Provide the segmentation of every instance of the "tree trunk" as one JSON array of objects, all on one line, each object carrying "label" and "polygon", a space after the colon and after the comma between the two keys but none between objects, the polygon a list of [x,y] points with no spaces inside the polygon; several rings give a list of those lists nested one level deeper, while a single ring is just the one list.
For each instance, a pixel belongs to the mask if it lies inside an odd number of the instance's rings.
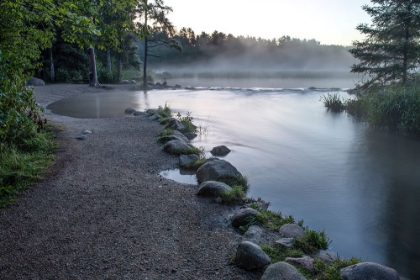
[{"label": "tree trunk", "polygon": [[53,56],[53,52],[51,47],[50,50],[50,78],[51,82],[54,82],[55,80],[55,70]]},{"label": "tree trunk", "polygon": [[145,41],[144,46],[144,51],[143,68],[143,86],[146,87],[147,87],[147,43],[148,39],[147,36],[145,36],[144,41]]},{"label": "tree trunk", "polygon": [[111,50],[108,46],[106,50],[107,58],[107,69],[110,75],[112,75],[111,56]]},{"label": "tree trunk", "polygon": [[[144,41],[144,50],[143,69],[143,87],[146,88],[147,88],[147,61],[148,43],[148,39],[147,35],[149,34],[145,34]],[[146,33],[147,31],[147,19],[148,15],[147,6],[147,0],[145,0],[146,9],[145,12],[145,23]]]},{"label": "tree trunk", "polygon": [[89,79],[89,86],[94,86],[92,87],[100,86],[99,82],[98,82],[96,66],[95,55],[94,49],[95,48],[91,47],[89,49],[88,47],[89,62],[90,66]]},{"label": "tree trunk", "polygon": [[121,82],[121,68],[122,52],[120,52],[118,53],[117,68],[117,76],[118,82]]}]

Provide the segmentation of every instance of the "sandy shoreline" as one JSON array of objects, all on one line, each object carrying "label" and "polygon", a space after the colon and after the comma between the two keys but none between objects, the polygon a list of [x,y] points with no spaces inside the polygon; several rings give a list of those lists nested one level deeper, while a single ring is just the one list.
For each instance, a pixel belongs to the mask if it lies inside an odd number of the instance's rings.
[{"label": "sandy shoreline", "polygon": [[[7,279],[260,279],[260,272],[245,272],[230,262],[240,236],[229,226],[231,209],[194,196],[199,186],[182,184],[160,177],[158,171],[176,166],[178,159],[163,152],[161,145],[156,142],[156,136],[162,127],[142,116],[113,119],[77,119],[55,115],[47,112],[45,118],[63,129],[56,135],[60,145],[56,160],[45,178],[26,191],[15,203],[0,213],[0,279]],[[43,106],[62,98],[84,94],[93,94],[104,90],[81,85],[50,85],[35,88],[36,101]],[[81,141],[74,138],[87,128],[94,132]],[[118,85],[115,90],[128,89],[131,85]]]}]

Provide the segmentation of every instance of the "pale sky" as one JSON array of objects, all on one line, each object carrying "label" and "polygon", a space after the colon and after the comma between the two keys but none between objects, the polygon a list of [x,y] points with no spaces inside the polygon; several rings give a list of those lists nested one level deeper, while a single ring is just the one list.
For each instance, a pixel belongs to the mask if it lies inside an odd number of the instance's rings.
[{"label": "pale sky", "polygon": [[184,27],[191,27],[198,35],[203,31],[211,34],[215,30],[228,34],[259,37],[267,39],[279,38],[284,35],[288,35],[294,38],[307,39],[315,39],[323,44],[351,45],[352,41],[364,39],[355,28],[359,23],[370,23],[370,17],[360,7],[365,4],[371,5],[370,0],[213,0],[209,1],[197,0],[164,0],[165,4],[173,8],[173,12],[168,16],[178,30]]}]

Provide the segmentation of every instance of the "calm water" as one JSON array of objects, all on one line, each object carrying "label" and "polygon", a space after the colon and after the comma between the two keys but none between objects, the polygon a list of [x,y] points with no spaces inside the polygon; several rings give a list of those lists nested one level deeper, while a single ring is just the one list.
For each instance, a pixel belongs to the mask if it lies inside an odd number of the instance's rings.
[{"label": "calm water", "polygon": [[[48,108],[56,113],[80,118],[115,117],[124,117],[124,109],[131,106],[139,111],[168,103],[174,112],[191,112],[196,124],[206,128],[210,131],[193,142],[197,146],[204,146],[207,151],[217,145],[226,145],[233,151],[224,158],[237,167],[240,172],[248,177],[251,187],[248,195],[255,198],[260,197],[271,202],[270,209],[304,220],[304,224],[315,230],[325,230],[332,241],[330,249],[337,252],[343,257],[357,256],[366,261],[374,261],[393,267],[402,275],[414,279],[420,279],[420,224],[417,220],[420,216],[420,141],[371,129],[347,115],[327,112],[318,98],[327,90],[320,91],[297,89],[262,89],[212,88],[193,91],[188,90],[136,92],[111,92],[87,96],[81,96],[59,101]],[[194,175],[180,175],[178,171],[164,171],[164,175],[177,181],[195,183]],[[342,90],[343,97],[348,95]]]}]

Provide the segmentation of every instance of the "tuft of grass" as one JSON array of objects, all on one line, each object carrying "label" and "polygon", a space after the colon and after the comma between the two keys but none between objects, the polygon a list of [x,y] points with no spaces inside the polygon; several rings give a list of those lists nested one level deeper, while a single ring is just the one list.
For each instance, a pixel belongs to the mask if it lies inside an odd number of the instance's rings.
[{"label": "tuft of grass", "polygon": [[185,128],[185,132],[190,132],[194,133],[197,131],[197,127],[193,124],[193,117],[191,116],[191,112],[187,112],[186,116],[182,116],[178,111],[177,116],[177,117],[181,124],[183,124]]},{"label": "tuft of grass", "polygon": [[289,215],[290,216],[283,217],[281,213],[268,210],[264,211],[262,211],[257,215],[258,223],[269,230],[277,230],[282,226],[286,224],[296,223],[293,217]]},{"label": "tuft of grass", "polygon": [[228,204],[232,204],[240,202],[242,202],[242,201],[246,194],[243,189],[242,186],[232,186],[230,191],[226,192],[222,192],[219,196],[221,199],[222,203]]},{"label": "tuft of grass", "polygon": [[169,136],[171,136],[173,132],[173,130],[169,128],[165,128],[163,131],[158,134],[158,142],[161,143],[165,144],[165,143],[169,141]]},{"label": "tuft of grass", "polygon": [[220,181],[232,187],[233,186],[241,186],[241,187],[245,194],[249,189],[249,185],[247,177],[242,175],[238,175],[238,177],[234,179],[229,177],[230,178],[225,177],[219,178],[218,182],[219,181]]},{"label": "tuft of grass", "polygon": [[201,156],[201,154],[199,160],[196,161],[184,167],[187,169],[197,170],[197,169],[205,163],[207,159],[204,157]]},{"label": "tuft of grass", "polygon": [[268,244],[262,244],[261,248],[271,259],[273,264],[280,261],[284,261],[286,257],[301,257],[305,254],[303,252],[297,249],[292,248],[288,248],[281,246],[271,246]]},{"label": "tuft of grass", "polygon": [[338,258],[338,259],[330,263],[328,263],[319,259],[314,259],[314,271],[308,274],[311,276],[306,278],[313,279],[338,280],[341,280],[342,278],[340,275],[340,269],[359,263],[360,259],[354,257],[350,259],[343,259]]},{"label": "tuft of grass", "polygon": [[326,94],[328,95],[323,95],[320,97],[320,101],[323,102],[325,107],[326,107],[333,112],[341,112],[345,110],[346,106],[345,102],[338,92],[333,94],[329,93]]},{"label": "tuft of grass", "polygon": [[155,113],[159,115],[162,118],[170,118],[172,116],[172,112],[169,105],[166,102],[164,106],[165,107],[159,106]]},{"label": "tuft of grass", "polygon": [[24,190],[41,177],[53,160],[53,152],[57,147],[57,143],[52,140],[52,135],[48,133],[38,133],[35,137],[25,140],[25,148],[24,150],[11,146],[7,149],[2,150],[0,157],[0,208],[7,206]]},{"label": "tuft of grass", "polygon": [[301,238],[295,238],[295,242],[294,247],[302,251],[307,254],[310,254],[315,253],[320,250],[326,250],[331,242],[327,236],[324,231],[319,232],[312,230],[305,229],[305,235]]}]

